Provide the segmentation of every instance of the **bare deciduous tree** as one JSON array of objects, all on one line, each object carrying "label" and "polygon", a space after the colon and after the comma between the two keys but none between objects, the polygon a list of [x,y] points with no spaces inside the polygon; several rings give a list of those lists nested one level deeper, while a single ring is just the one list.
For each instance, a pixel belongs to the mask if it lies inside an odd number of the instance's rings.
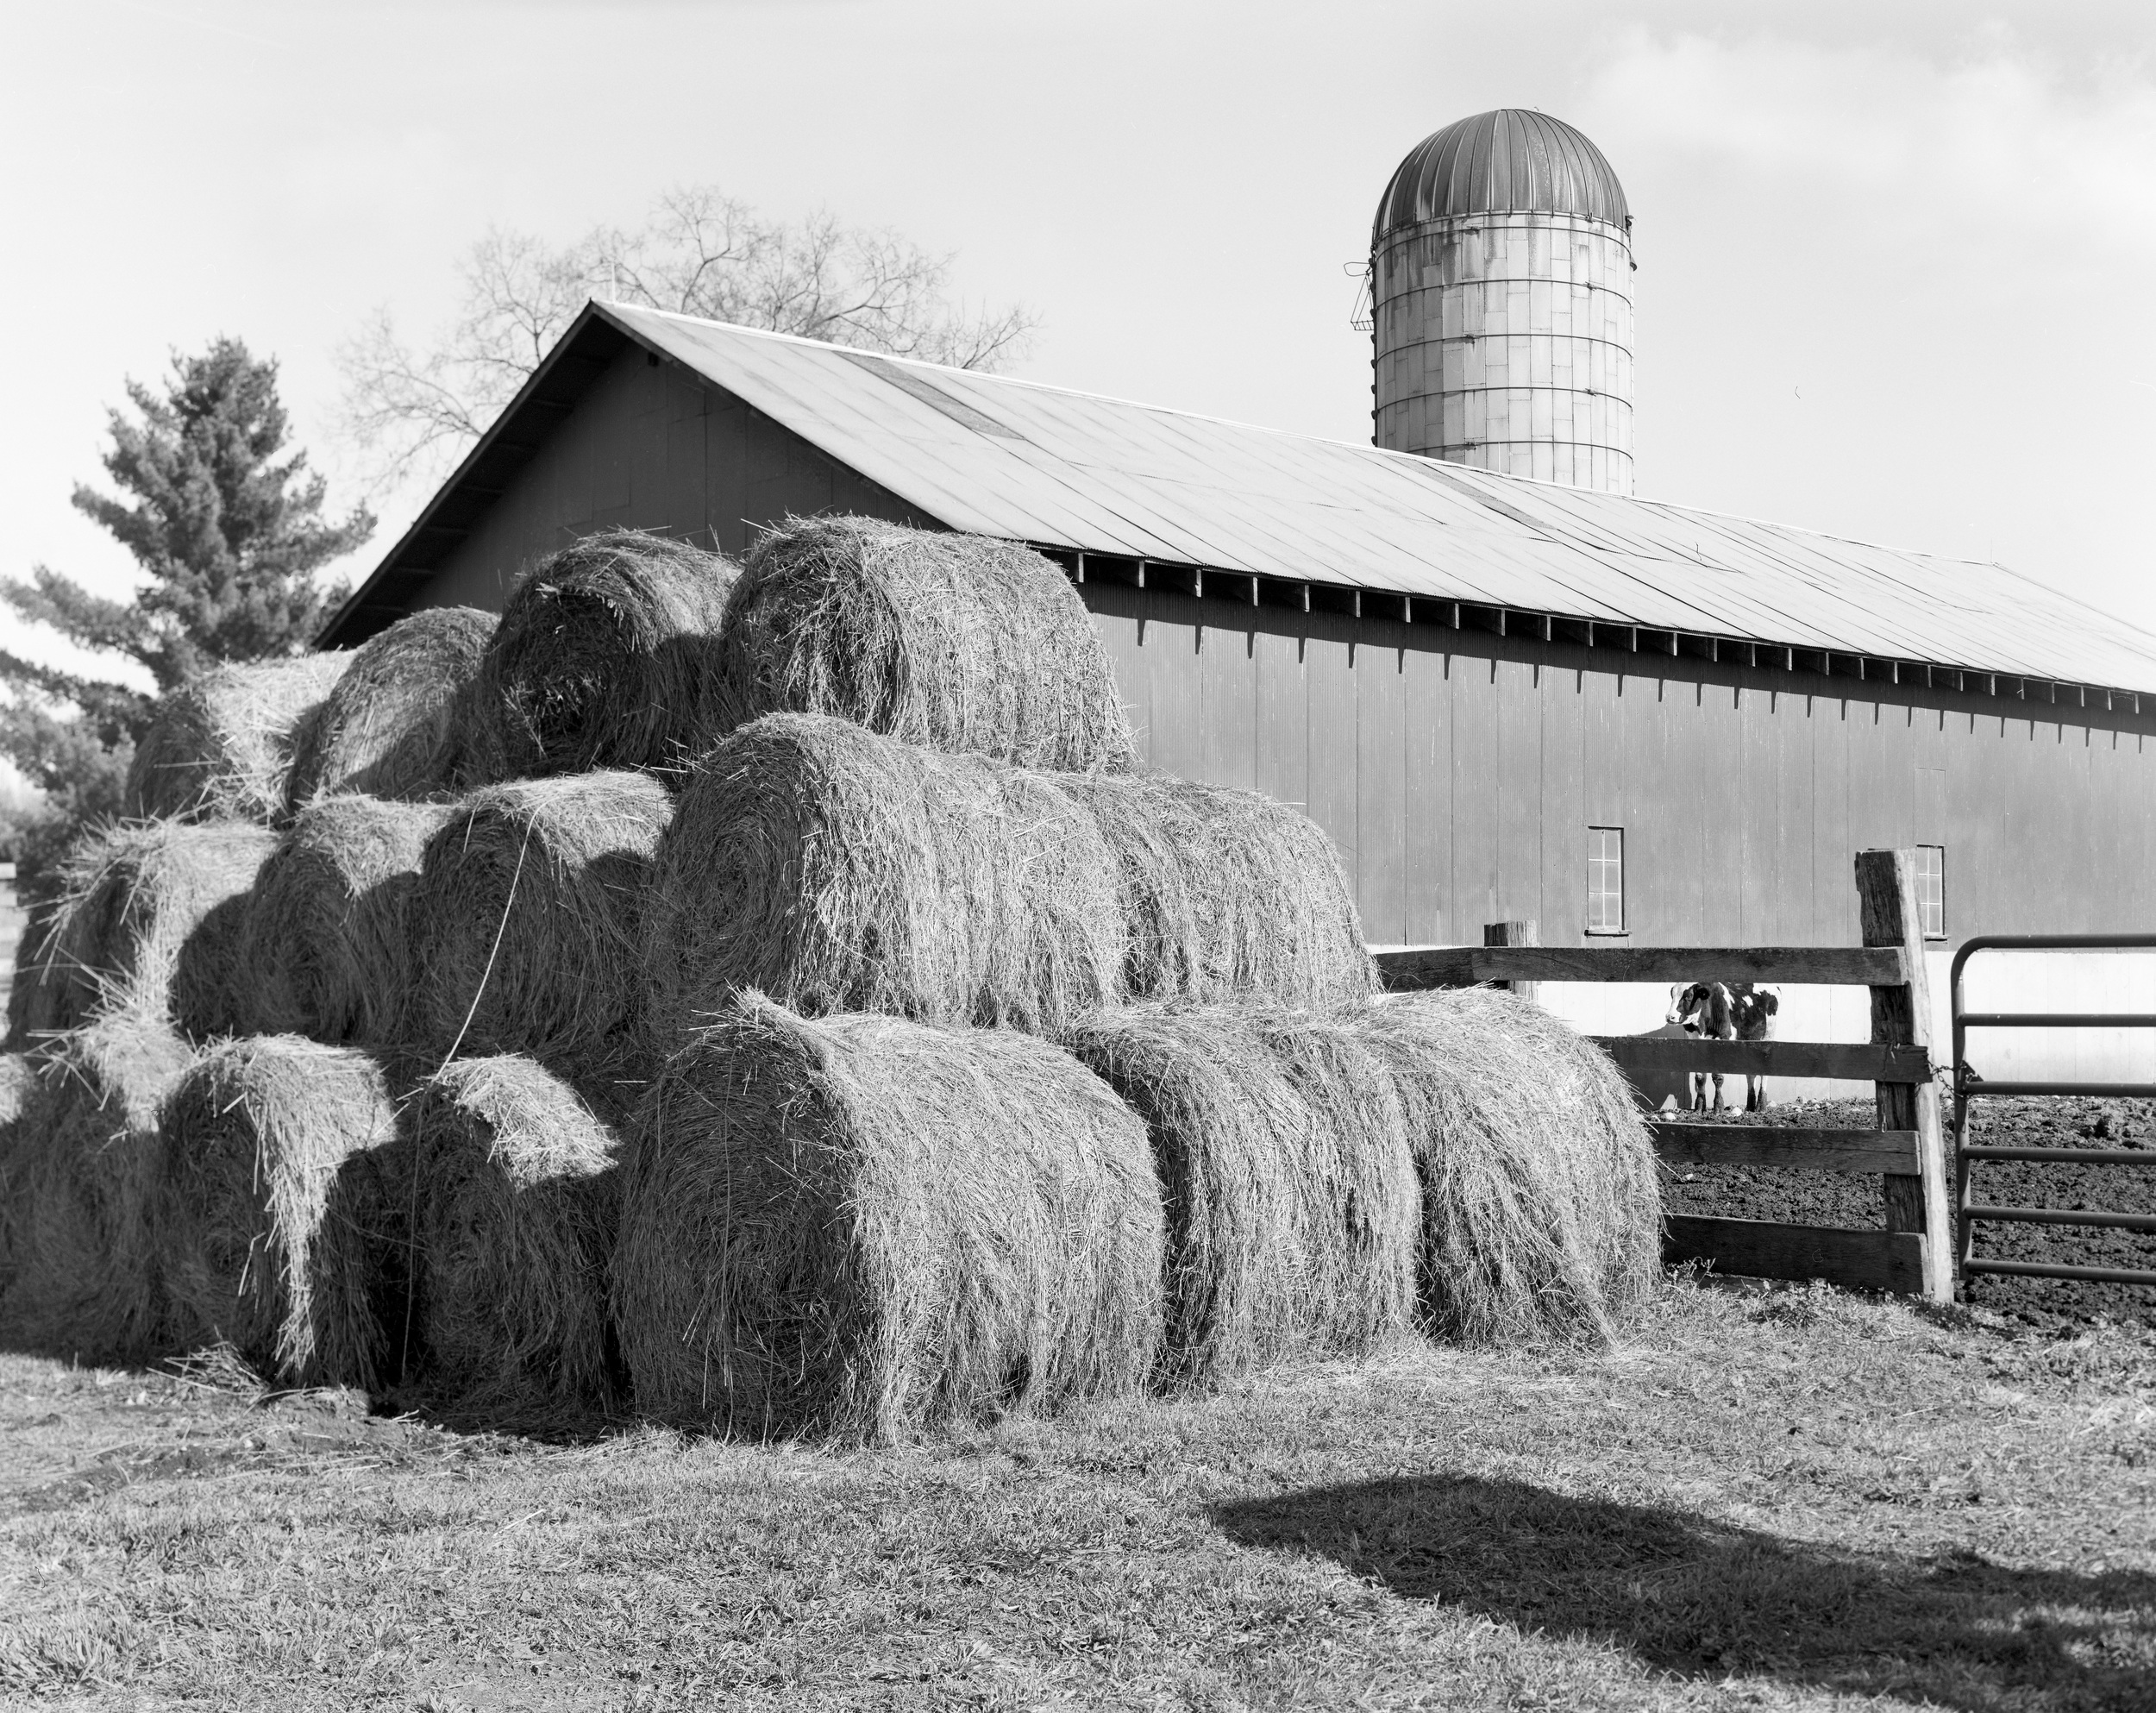
[{"label": "bare deciduous tree", "polygon": [[469,445],[517,390],[592,296],[990,372],[1024,354],[1038,318],[1025,306],[972,310],[949,294],[950,257],[933,256],[891,231],[851,228],[821,212],[796,225],[770,222],[711,187],[693,187],[662,196],[644,224],[633,229],[603,228],[560,248],[525,234],[490,230],[461,261],[463,301],[459,318],[430,349],[417,353],[399,338],[388,311],[379,310],[338,355],[347,383],[343,427],[374,459],[381,480],[394,482],[436,470]]}]

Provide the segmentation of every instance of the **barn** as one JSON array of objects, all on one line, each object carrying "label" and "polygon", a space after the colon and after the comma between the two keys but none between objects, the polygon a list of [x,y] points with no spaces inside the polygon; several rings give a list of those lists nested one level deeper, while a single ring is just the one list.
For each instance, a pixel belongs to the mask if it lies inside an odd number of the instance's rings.
[{"label": "barn", "polygon": [[[1591,424],[1610,442],[1564,480],[1570,464],[1517,452],[1538,434],[1577,447],[1567,411],[1478,360],[1459,380],[1484,425],[1470,448],[1347,444],[611,303],[592,302],[323,635],[324,646],[351,646],[418,606],[498,606],[519,568],[582,532],[620,525],[666,531],[740,555],[761,527],[790,514],[847,511],[1029,542],[1062,565],[1097,621],[1151,765],[1304,804],[1337,842],[1373,944],[1480,944],[1485,923],[1532,918],[1545,944],[1853,944],[1852,853],[1874,845],[1916,848],[1927,925],[1941,961],[1973,933],[2123,932],[2156,925],[2156,638],[1997,565],[1960,562],[1645,500],[1630,493],[1629,411]],[[1432,394],[1453,383],[1457,339],[1405,326],[1385,210],[1403,206],[1395,174],[1375,239],[1380,435],[1388,418],[1441,438],[1446,411],[1402,408],[1398,343],[1429,345]],[[2156,1011],[2156,970],[2119,958],[2090,973],[2053,962],[2016,969],[2017,1009],[2046,988],[2060,1008]],[[2145,1047],[2092,1030],[1988,1048],[1987,1064],[2152,1076]],[[1595,986],[1545,993],[1558,1010],[1602,1032],[1653,1026],[1667,993]],[[1784,1029],[1814,1039],[1865,1038],[1862,992],[1795,991]],[[1489,219],[1480,201],[1591,202],[1563,186],[1470,188],[1465,216],[1441,202],[1466,169],[1426,157],[1402,163],[1439,183],[1436,220]],[[1453,240],[1415,279],[1473,301],[1474,258],[1507,254]],[[1596,371],[1535,361],[1532,330],[1510,338],[1520,375],[1557,373],[1543,392],[1601,398]],[[1551,315],[1528,294],[1482,286],[1487,314]],[[1518,431],[1491,433],[1492,396],[1511,390]],[[1407,306],[1440,329],[1458,304]]]}]

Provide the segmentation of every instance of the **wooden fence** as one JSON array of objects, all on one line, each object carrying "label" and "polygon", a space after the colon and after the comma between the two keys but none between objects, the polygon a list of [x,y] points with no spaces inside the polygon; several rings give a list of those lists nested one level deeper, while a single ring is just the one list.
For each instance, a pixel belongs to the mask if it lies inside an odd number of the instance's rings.
[{"label": "wooden fence", "polygon": [[1715,1040],[1646,1035],[1594,1038],[1628,1074],[1708,1072],[1871,1081],[1877,1087],[1877,1127],[1866,1130],[1811,1129],[1761,1124],[1709,1124],[1658,1119],[1651,1126],[1661,1158],[1675,1164],[1733,1164],[1882,1175],[1884,1228],[1848,1229],[1677,1214],[1665,1219],[1665,1258],[1707,1261],[1724,1273],[1783,1279],[1811,1279],[1952,1301],[1953,1257],[1939,1089],[1934,1076],[1927,973],[1909,852],[1866,850],[1854,862],[1863,945],[1851,948],[1547,948],[1532,944],[1531,925],[1494,925],[1490,945],[1378,953],[1387,988],[1399,991],[1499,982],[1520,986],[1551,981],[1677,983],[1705,981],[1865,986],[1871,990],[1871,1039],[1867,1044]]}]

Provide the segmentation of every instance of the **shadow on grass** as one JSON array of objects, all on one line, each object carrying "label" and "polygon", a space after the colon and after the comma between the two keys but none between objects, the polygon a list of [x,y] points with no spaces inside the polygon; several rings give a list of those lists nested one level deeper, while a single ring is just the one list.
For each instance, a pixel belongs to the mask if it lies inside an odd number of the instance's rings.
[{"label": "shadow on grass", "polygon": [[2088,1574],[2006,1570],[1972,1554],[1926,1559],[1813,1546],[1677,1511],[1570,1497],[1521,1483],[1437,1476],[1354,1484],[1215,1508],[1215,1522],[1243,1544],[1323,1555],[1407,1598],[1445,1603],[1526,1630],[1615,1645],[1654,1669],[1689,1679],[1759,1675],[1853,1695],[1895,1694],[1956,1709],[2150,1710],[2156,1671],[2156,1576],[2131,1570]]}]

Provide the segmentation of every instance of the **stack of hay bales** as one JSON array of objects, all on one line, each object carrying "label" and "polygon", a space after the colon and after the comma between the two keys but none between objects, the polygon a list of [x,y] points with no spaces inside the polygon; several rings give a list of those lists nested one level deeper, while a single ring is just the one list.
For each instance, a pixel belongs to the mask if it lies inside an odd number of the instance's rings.
[{"label": "stack of hay bales", "polygon": [[[84,866],[16,1029],[96,1082],[110,1164],[0,1128],[0,1185],[47,1179],[41,1223],[0,1220],[0,1312],[30,1304],[55,1338],[76,1315],[116,1350],[226,1340],[289,1384],[421,1384],[467,1416],[529,1427],[636,1415],[694,1429],[879,1440],[1140,1386],[1206,1384],[1287,1358],[1356,1355],[1413,1332],[1468,1340],[1603,1339],[1652,1271],[1658,1211],[1646,1139],[1614,1067],[1535,1008],[1502,994],[1382,998],[1338,861],[1321,831],[1286,805],[1143,770],[1089,614],[1057,568],[1025,548],[860,519],[809,519],[770,531],[742,568],[682,544],[619,530],[582,541],[528,572],[493,628],[460,611],[418,614],[365,646],[265,753],[286,763],[205,762],[170,819]],[[191,840],[225,851],[222,879],[127,883],[157,897],[107,951],[128,875]],[[87,1247],[105,1254],[94,1306],[28,1281]],[[128,1082],[110,1050],[122,1024],[162,1030]]]}]

